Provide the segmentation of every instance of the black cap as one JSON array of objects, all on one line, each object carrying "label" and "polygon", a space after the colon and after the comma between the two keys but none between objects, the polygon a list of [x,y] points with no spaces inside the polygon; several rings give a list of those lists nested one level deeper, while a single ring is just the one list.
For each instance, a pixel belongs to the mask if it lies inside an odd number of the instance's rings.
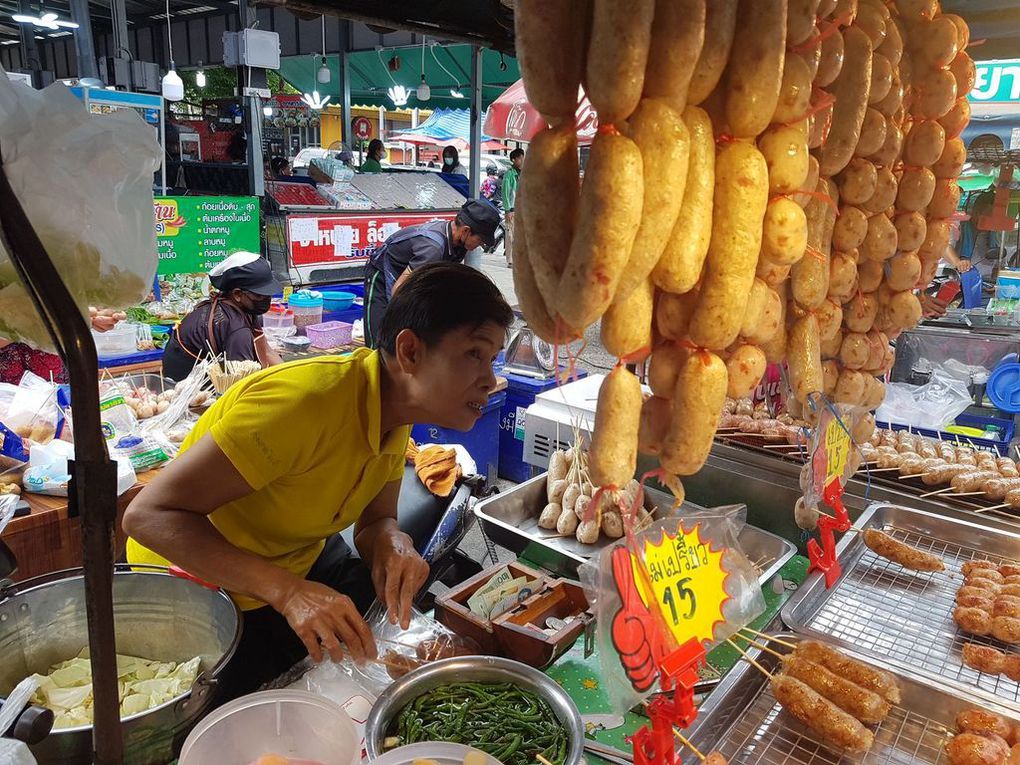
[{"label": "black cap", "polygon": [[473,232],[481,237],[486,246],[491,247],[495,242],[495,232],[499,222],[499,215],[496,209],[489,203],[477,200],[467,200],[460,210],[460,216],[463,222],[470,227]]},{"label": "black cap", "polygon": [[272,296],[282,292],[282,285],[274,276],[269,262],[256,253],[248,252],[238,252],[228,256],[225,260],[213,267],[209,273],[210,283],[221,292],[228,292],[233,289],[238,288],[263,296]]}]

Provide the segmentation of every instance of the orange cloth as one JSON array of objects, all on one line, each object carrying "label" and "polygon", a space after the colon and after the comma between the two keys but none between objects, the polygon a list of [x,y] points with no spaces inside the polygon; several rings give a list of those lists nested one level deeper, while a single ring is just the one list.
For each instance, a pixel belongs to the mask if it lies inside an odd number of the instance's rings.
[{"label": "orange cloth", "polygon": [[418,451],[414,457],[415,471],[421,481],[430,492],[440,497],[448,497],[461,474],[460,468],[457,464],[455,450],[433,445]]}]

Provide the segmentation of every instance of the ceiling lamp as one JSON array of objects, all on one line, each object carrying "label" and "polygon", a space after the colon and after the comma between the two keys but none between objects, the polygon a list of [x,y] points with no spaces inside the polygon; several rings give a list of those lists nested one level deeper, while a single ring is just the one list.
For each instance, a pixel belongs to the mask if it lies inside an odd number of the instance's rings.
[{"label": "ceiling lamp", "polygon": [[431,95],[431,91],[430,87],[426,81],[425,72],[425,39],[423,36],[422,46],[421,69],[421,81],[416,90],[416,96],[419,101],[428,101]]},{"label": "ceiling lamp", "polygon": [[79,28],[79,24],[75,22],[71,21],[58,20],[57,13],[47,12],[38,17],[21,14],[13,14],[11,17],[15,22],[32,25],[51,30],[56,30],[60,28],[65,28],[74,29]]},{"label": "ceiling lamp", "polygon": [[317,81],[321,84],[328,84],[331,80],[331,73],[327,64],[326,54],[325,27],[324,14],[321,17],[322,41],[322,56],[321,65],[317,72]]},{"label": "ceiling lamp", "polygon": [[387,90],[388,95],[395,107],[401,107],[406,105],[410,94],[404,86],[400,85],[394,85]]},{"label": "ceiling lamp", "polygon": [[200,60],[199,64],[199,68],[196,73],[195,81],[198,88],[203,88],[206,86],[207,82],[206,76],[202,67],[202,63]]},{"label": "ceiling lamp", "polygon": [[163,98],[168,101],[175,102],[183,100],[184,96],[184,85],[182,80],[175,70],[172,45],[171,24],[170,7],[169,0],[166,0],[166,13],[168,37],[169,63],[169,70],[162,80],[161,89]]},{"label": "ceiling lamp", "polygon": [[262,110],[265,117],[272,117],[274,112],[273,107],[271,106],[264,106]]},{"label": "ceiling lamp", "polygon": [[301,98],[304,103],[314,110],[320,110],[326,106],[330,99],[330,95],[321,96],[316,89],[312,94],[304,93]]},{"label": "ceiling lamp", "polygon": [[450,89],[450,95],[454,98],[461,99],[466,97],[461,93],[459,89]]}]

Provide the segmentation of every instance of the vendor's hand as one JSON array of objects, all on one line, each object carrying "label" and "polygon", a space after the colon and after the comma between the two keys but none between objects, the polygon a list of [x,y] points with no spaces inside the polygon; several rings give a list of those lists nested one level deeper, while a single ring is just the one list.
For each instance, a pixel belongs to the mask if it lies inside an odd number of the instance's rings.
[{"label": "vendor's hand", "polygon": [[399,623],[402,629],[409,628],[413,599],[428,577],[429,567],[416,551],[409,536],[398,530],[379,535],[372,556],[372,580],[377,596],[386,606],[391,624]]},{"label": "vendor's hand", "polygon": [[961,259],[957,268],[958,273],[964,273],[971,270],[972,264],[970,260],[965,259]]},{"label": "vendor's hand", "polygon": [[356,661],[376,658],[377,652],[373,635],[350,598],[323,584],[299,579],[284,593],[275,607],[287,620],[289,625],[303,642],[314,661],[322,661],[324,649],[333,661],[340,662],[345,654],[341,644],[345,645],[348,653]]},{"label": "vendor's hand", "polygon": [[941,317],[946,313],[947,307],[947,303],[934,296],[923,293],[919,297],[919,301],[921,305],[922,313],[925,318],[930,318]]}]

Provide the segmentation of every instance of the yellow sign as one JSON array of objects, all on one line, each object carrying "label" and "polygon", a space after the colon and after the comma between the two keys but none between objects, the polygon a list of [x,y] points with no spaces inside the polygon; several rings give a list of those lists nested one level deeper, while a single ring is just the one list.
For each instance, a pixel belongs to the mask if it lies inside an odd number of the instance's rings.
[{"label": "yellow sign", "polygon": [[825,432],[826,474],[825,484],[827,484],[834,478],[842,476],[845,470],[851,448],[851,440],[848,431],[837,418],[833,417],[827,424]]},{"label": "yellow sign", "polygon": [[699,524],[687,532],[681,527],[675,536],[664,534],[658,542],[645,541],[644,564],[632,555],[637,589],[647,609],[657,608],[679,646],[694,637],[703,642],[713,640],[716,625],[726,621],[721,609],[729,597],[724,586],[728,574],[723,565],[723,549],[713,549],[710,542],[702,541]]}]

